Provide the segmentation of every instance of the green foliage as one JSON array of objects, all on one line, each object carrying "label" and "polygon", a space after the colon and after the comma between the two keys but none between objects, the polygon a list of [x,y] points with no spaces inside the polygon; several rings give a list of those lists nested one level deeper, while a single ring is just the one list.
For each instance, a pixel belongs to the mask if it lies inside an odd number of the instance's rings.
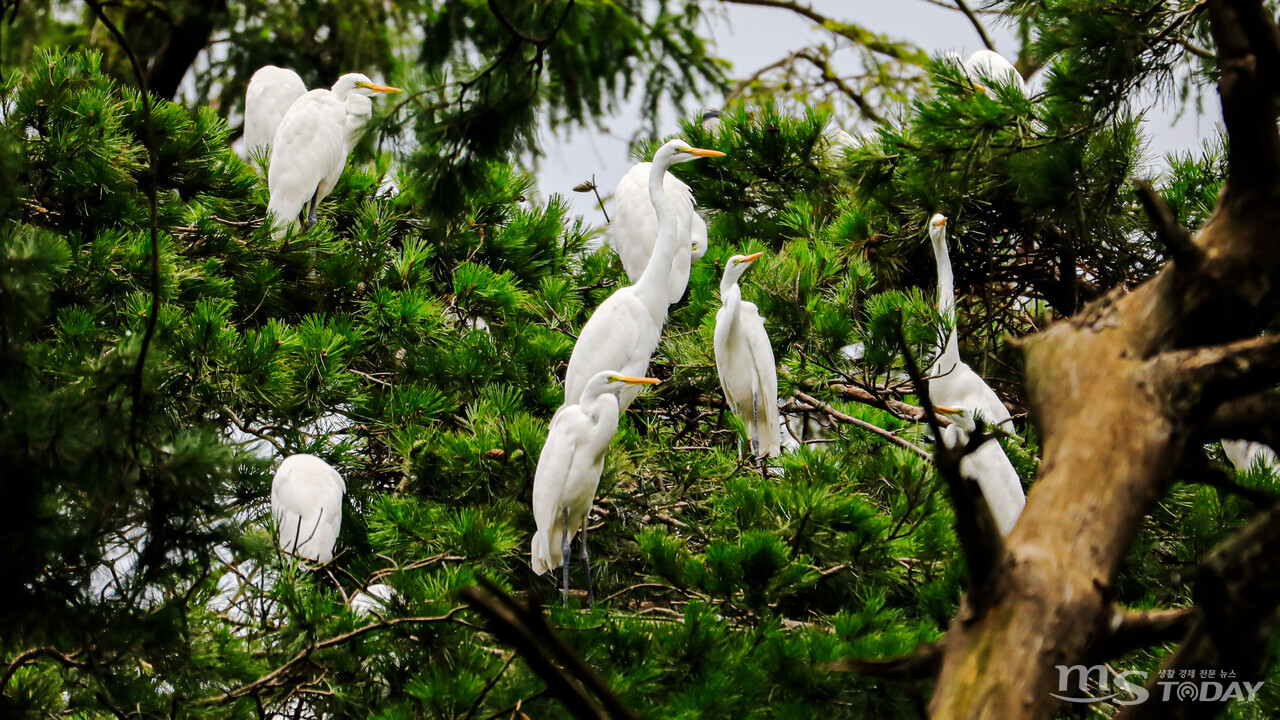
[{"label": "green foliage", "polygon": [[[1147,277],[1161,257],[1125,183],[1136,167],[1143,138],[1124,97],[1171,62],[1170,50],[1107,59],[1087,33],[1126,30],[1113,7],[1050,38],[1046,24],[1076,22],[1066,2],[1005,7],[1040,32],[1032,47],[1056,64],[1044,97],[1032,102],[1010,86],[978,93],[953,65],[938,60],[901,120],[844,154],[832,148],[824,106],[789,114],[780,103],[730,107],[715,134],[686,121],[681,136],[728,155],[677,168],[709,218],[710,251],[692,268],[688,296],[675,305],[649,373],[665,379],[626,412],[607,458],[588,535],[599,606],[589,610],[580,591],[561,607],[558,577],[536,577],[529,567],[531,482],[576,336],[599,303],[626,280],[618,262],[560,196],[536,201],[532,178],[509,158],[533,147],[534,121],[587,123],[642,84],[646,104],[722,78],[699,36],[697,3],[464,3],[327,8],[294,3],[235,6],[227,66],[246,70],[272,52],[287,65],[313,51],[319,27],[346,34],[307,80],[366,61],[416,90],[403,108],[384,108],[385,138],[405,141],[394,158],[367,138],[312,227],[277,240],[263,226],[265,183],[228,148],[232,133],[214,113],[157,101],[151,128],[156,156],[159,286],[152,285],[146,130],[137,93],[104,74],[100,54],[40,51],[0,83],[0,169],[0,339],[0,444],[9,492],[0,514],[0,651],[7,664],[32,647],[0,692],[0,712],[14,716],[241,718],[273,713],[338,717],[562,717],[563,707],[458,598],[480,576],[544,605],[566,639],[627,703],[649,717],[916,717],[927,688],[824,668],[839,659],[897,659],[944,635],[967,582],[946,490],[926,457],[932,435],[896,408],[915,403],[905,372],[928,365],[949,328],[939,314],[924,222],[933,211],[949,212],[963,357],[1019,404],[1011,336],[1030,332],[1041,309],[1070,315],[1090,294]],[[765,251],[740,284],[766,320],[793,431],[808,443],[761,468],[744,456],[736,421],[724,415],[711,347],[721,271],[732,254]],[[1169,580],[1259,511],[1240,497],[1180,481],[1151,516],[1114,584],[1117,601],[1139,608],[1186,604],[1188,588]],[[348,485],[337,558],[320,570],[279,553],[266,509],[276,457],[304,451],[326,458]],[[1221,147],[1173,160],[1158,186],[1184,223],[1204,221],[1223,176]],[[1028,486],[1038,469],[1036,431],[1021,419],[1002,446]],[[1274,491],[1274,479],[1258,468],[1235,476],[1242,485]],[[1124,668],[1154,668],[1160,649],[1123,657]],[[418,74],[400,67],[406,40],[417,44]],[[239,94],[199,76],[200,94]],[[143,363],[143,336],[154,306],[157,326]],[[891,432],[905,447],[849,422],[850,418]],[[1123,92],[1097,95],[1107,77]]]}]

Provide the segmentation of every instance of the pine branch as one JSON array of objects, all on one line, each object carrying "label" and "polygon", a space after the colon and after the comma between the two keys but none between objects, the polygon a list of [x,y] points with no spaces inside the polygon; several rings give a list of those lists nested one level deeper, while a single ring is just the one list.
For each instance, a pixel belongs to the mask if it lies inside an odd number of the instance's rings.
[{"label": "pine branch", "polygon": [[454,615],[466,607],[458,606],[443,615],[431,617],[407,617],[393,618],[371,623],[348,632],[310,645],[297,653],[292,659],[269,673],[251,682],[220,695],[196,700],[197,704],[215,704],[227,702],[253,694],[264,688],[276,686],[285,677],[297,667],[308,660],[313,653],[342,645],[372,632],[402,625],[413,625],[430,624],[453,620]]},{"label": "pine branch", "polygon": [[1202,251],[1194,242],[1190,232],[1178,222],[1177,218],[1148,181],[1137,178],[1130,179],[1140,203],[1155,227],[1156,235],[1178,267],[1190,270],[1198,266]]},{"label": "pine branch", "polygon": [[922,374],[906,339],[900,317],[892,326],[897,340],[903,351],[904,363],[919,398],[935,442],[934,462],[948,487],[955,513],[957,535],[968,564],[971,581],[967,601],[972,612],[980,614],[986,603],[988,583],[995,571],[998,560],[1004,553],[1004,544],[987,505],[975,483],[963,477],[960,471],[960,463],[963,457],[977,448],[986,438],[980,430],[970,435],[969,442],[964,448],[948,448],[942,439],[942,428],[929,395],[928,380]]},{"label": "pine branch", "polygon": [[804,392],[797,390],[796,397],[811,407],[799,409],[804,410],[819,410],[825,413],[835,421],[841,423],[849,424],[867,431],[879,436],[898,446],[911,451],[923,458],[928,459],[932,457],[931,453],[889,431],[844,413]]},{"label": "pine branch", "polygon": [[485,591],[473,586],[463,589],[461,596],[475,610],[488,619],[490,627],[498,638],[514,646],[534,673],[547,682],[549,692],[560,699],[571,714],[580,720],[640,720],[640,716],[626,707],[586,664],[562,641],[549,624],[538,606],[517,601],[491,582],[482,577],[478,579]]},{"label": "pine branch", "polygon": [[143,379],[148,352],[155,335],[160,301],[160,266],[158,232],[158,154],[154,135],[152,99],[148,88],[146,75],[133,49],[123,34],[107,16],[104,7],[99,0],[85,0],[112,35],[128,59],[138,84],[143,110],[143,142],[148,155],[147,182],[144,189],[148,199],[150,240],[150,306],[133,378],[131,418],[131,434],[136,447],[142,417],[143,401]]},{"label": "pine branch", "polygon": [[996,48],[989,36],[983,24],[974,12],[964,0],[954,0],[955,4],[973,26],[977,32],[987,50],[996,52]]}]

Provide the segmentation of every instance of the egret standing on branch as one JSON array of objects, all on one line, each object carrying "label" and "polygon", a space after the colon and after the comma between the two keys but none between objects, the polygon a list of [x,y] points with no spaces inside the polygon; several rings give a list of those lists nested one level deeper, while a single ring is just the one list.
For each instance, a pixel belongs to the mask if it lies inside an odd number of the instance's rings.
[{"label": "egret standing on branch", "polygon": [[341,76],[331,90],[318,89],[306,93],[289,108],[273,139],[268,176],[270,195],[268,215],[276,225],[276,237],[282,236],[290,225],[307,209],[304,225],[316,222],[318,204],[332,191],[341,174],[348,155],[361,128],[372,116],[372,96],[377,93],[400,93],[401,89],[375,84],[365,75],[352,73]]},{"label": "egret standing on branch", "polygon": [[342,511],[342,499],[346,489],[344,480],[336,470],[322,459],[310,454],[296,454],[285,458],[275,473],[272,484],[271,499],[272,516],[277,529],[279,545],[285,552],[322,563],[331,561],[341,525]]},{"label": "egret standing on branch", "polygon": [[581,559],[586,573],[589,602],[594,604],[586,539],[587,518],[602,474],[605,454],[618,426],[620,407],[618,393],[625,388],[659,384],[658,379],[625,376],[615,371],[603,371],[592,377],[575,405],[562,407],[553,418],[537,464],[533,492],[533,508],[537,529],[531,543],[531,567],[539,575],[563,565],[563,595],[567,599],[569,583],[569,556],[572,537],[580,530],[583,534],[580,543]]},{"label": "egret standing on branch", "polygon": [[[722,152],[692,147],[678,139],[667,142],[654,154],[649,177],[649,196],[656,212],[658,229],[656,245],[641,276],[633,285],[617,290],[598,307],[581,330],[566,371],[564,406],[577,403],[592,376],[614,367],[624,375],[643,376],[658,345],[668,309],[668,279],[679,242],[677,215],[663,188],[666,171],[670,166],[704,157],[724,156]],[[626,409],[638,393],[637,388],[625,388],[620,396],[621,408]]]},{"label": "egret standing on branch", "polygon": [[[929,372],[929,397],[939,410],[952,416],[954,424],[945,429],[944,442],[950,447],[967,444],[968,433],[975,430],[979,418],[997,429],[1011,421],[1010,413],[991,388],[959,357],[954,296],[954,280],[947,244],[946,229],[947,217],[936,213],[929,222],[929,234],[936,260],[938,276],[938,311],[951,328]],[[992,438],[960,461],[961,475],[977,481],[1002,533],[1009,534],[1025,504],[1025,498],[1018,475],[997,441]]]},{"label": "egret standing on branch", "polygon": [[[606,241],[617,253],[630,280],[634,283],[639,281],[655,248],[659,222],[648,186],[653,163],[645,162],[635,165],[620,181],[614,193],[614,217],[609,227]],[[683,295],[689,278],[691,263],[701,258],[707,250],[707,228],[705,222],[697,213],[690,188],[672,174],[664,172],[663,190],[673,209],[677,224],[676,235],[678,239],[675,256],[671,263],[667,286],[667,304],[676,303]]]},{"label": "egret standing on branch", "polygon": [[301,78],[293,70],[267,65],[255,72],[250,81],[246,94],[244,128],[244,140],[246,156],[252,158],[257,151],[268,155],[277,130],[287,112],[294,102],[306,94],[307,90]]},{"label": "egret standing on branch", "polygon": [[737,280],[764,252],[747,255],[733,255],[725,266],[720,288],[722,306],[717,313],[714,335],[714,351],[721,386],[730,409],[741,419],[748,432],[752,455],[758,457],[762,455],[777,457],[782,449],[777,400],[777,374],[775,360],[763,320],[754,304],[744,300]]}]

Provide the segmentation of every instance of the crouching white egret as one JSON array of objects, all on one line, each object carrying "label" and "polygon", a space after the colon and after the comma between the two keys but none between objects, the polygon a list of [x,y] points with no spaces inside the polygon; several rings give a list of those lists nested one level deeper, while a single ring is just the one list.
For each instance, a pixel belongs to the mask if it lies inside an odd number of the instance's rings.
[{"label": "crouching white egret", "polygon": [[251,158],[257,150],[268,154],[277,130],[291,105],[308,91],[299,75],[292,70],[267,64],[255,72],[251,79],[246,92],[244,127],[245,154]]},{"label": "crouching white egret", "polygon": [[268,176],[270,195],[268,217],[276,226],[276,235],[281,237],[306,208],[305,224],[315,223],[319,203],[331,192],[342,172],[348,155],[360,130],[372,115],[372,95],[380,93],[400,93],[401,89],[375,84],[364,74],[350,73],[340,77],[331,90],[319,89],[309,91],[290,106],[273,138]]},{"label": "crouching white egret", "polygon": [[[1017,473],[997,440],[991,438],[960,460],[959,470],[963,477],[976,481],[1001,533],[1006,536],[1011,532],[1025,505],[1025,496]],[[962,447],[968,443],[970,433],[976,429],[972,409],[935,406],[936,410],[948,416],[953,422],[943,430],[943,444],[950,448]]]},{"label": "crouching white egret", "polygon": [[[938,310],[950,326],[950,331],[937,358],[928,372],[930,400],[942,411],[953,415],[954,424],[945,429],[944,442],[953,447],[967,443],[967,433],[973,431],[978,417],[995,428],[1004,427],[1011,420],[1010,413],[991,388],[959,356],[955,324],[954,281],[947,244],[946,229],[947,217],[936,213],[929,222],[929,234],[934,251],[938,275]],[[988,441],[961,461],[961,474],[978,482],[1002,532],[1006,535],[1011,530],[1025,504],[1025,498],[1018,475],[997,441]]]},{"label": "crouching white egret", "polygon": [[778,456],[782,448],[777,402],[777,374],[775,360],[763,320],[754,304],[744,300],[738,282],[742,275],[764,252],[749,255],[734,255],[728,260],[723,273],[720,289],[722,306],[717,313],[714,335],[714,351],[721,386],[730,409],[741,419],[748,431],[752,456]]},{"label": "crouching white egret", "polygon": [[[613,197],[614,217],[609,226],[606,241],[618,255],[628,276],[633,283],[638,283],[655,248],[659,223],[650,185],[653,162],[644,162],[635,165],[619,182]],[[707,250],[707,228],[705,222],[697,213],[690,187],[664,169],[662,189],[676,219],[677,246],[667,279],[667,300],[669,304],[677,302],[684,293],[689,277],[691,263],[701,258]]]},{"label": "crouching white egret", "polygon": [[309,560],[326,563],[331,560],[341,525],[342,511],[342,500],[346,487],[342,476],[324,460],[309,454],[297,454],[286,457],[276,472],[272,482],[271,503],[272,516],[276,525],[279,545],[284,551]]},{"label": "crouching white egret", "polygon": [[572,537],[581,529],[580,553],[586,575],[589,603],[594,604],[586,539],[587,520],[603,469],[605,454],[618,426],[620,407],[619,393],[626,388],[659,384],[659,379],[626,376],[616,371],[601,371],[591,378],[575,404],[562,407],[553,418],[536,467],[533,491],[533,510],[537,528],[531,543],[531,567],[539,575],[563,565],[563,595],[567,600],[569,584],[569,556]]},{"label": "crouching white egret", "polygon": [[988,93],[988,88],[978,83],[983,80],[997,82],[1003,84],[1014,83],[1025,96],[1028,89],[1024,80],[1013,64],[1001,55],[993,51],[984,49],[975,52],[962,60],[958,54],[951,54],[973,84],[974,88],[984,93]]},{"label": "crouching white egret", "polygon": [[[663,189],[666,171],[670,166],[704,157],[724,156],[722,152],[692,147],[678,139],[667,142],[655,153],[649,175],[649,193],[658,221],[657,243],[639,279],[632,285],[617,290],[598,307],[581,330],[566,371],[564,406],[575,404],[583,393],[589,380],[604,370],[613,369],[628,376],[643,376],[658,345],[667,314],[669,293],[668,279],[679,242],[676,212]],[[621,408],[626,409],[638,393],[638,388],[625,388],[620,396]]]},{"label": "crouching white egret", "polygon": [[1269,471],[1274,473],[1280,466],[1280,460],[1273,449],[1264,444],[1252,441],[1223,439],[1221,443],[1226,456],[1237,470],[1247,470],[1256,464],[1260,464]]}]

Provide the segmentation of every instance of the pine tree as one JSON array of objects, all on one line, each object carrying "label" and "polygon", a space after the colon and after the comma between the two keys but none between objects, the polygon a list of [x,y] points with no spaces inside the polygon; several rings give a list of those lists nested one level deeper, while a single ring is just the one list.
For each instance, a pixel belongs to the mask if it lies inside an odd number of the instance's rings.
[{"label": "pine tree", "polygon": [[[598,606],[576,593],[562,606],[556,582],[529,570],[531,479],[577,333],[603,299],[627,281],[618,261],[559,195],[542,201],[512,153],[532,149],[536,119],[588,123],[637,83],[650,101],[722,78],[696,33],[697,3],[662,4],[655,20],[637,3],[456,3],[400,9],[424,34],[407,40],[371,30],[379,56],[420,49],[409,100],[380,116],[311,229],[276,240],[263,225],[266,185],[231,149],[232,130],[215,112],[153,99],[149,115],[124,66],[95,52],[36,48],[0,81],[0,216],[0,450],[8,494],[0,512],[0,710],[17,717],[563,717],[567,709],[615,702],[646,717],[912,717],[958,711],[967,689],[1037,669],[1008,667],[997,653],[968,680],[946,670],[985,627],[983,577],[1016,572],[971,552],[947,484],[935,469],[922,387],[907,378],[930,361],[948,324],[938,316],[925,220],[937,210],[953,218],[962,355],[1016,408],[1033,412],[1000,442],[1031,489],[1054,478],[1039,462],[1045,380],[1018,349],[1051,318],[1068,327],[1187,257],[1168,228],[1208,223],[1233,162],[1227,137],[1169,161],[1153,192],[1134,186],[1143,138],[1133,98],[1184,69],[1217,70],[1186,45],[1215,47],[1203,3],[1172,3],[1138,13],[1126,3],[1001,4],[1026,33],[1029,61],[1051,68],[1035,103],[1008,87],[979,92],[951,61],[889,46],[845,22],[837,31],[922,72],[898,90],[911,98],[854,149],[831,145],[831,104],[756,94],[729,107],[715,132],[684,120],[679,135],[727,157],[675,169],[708,213],[710,245],[671,315],[649,373],[665,380],[626,412],[608,457],[589,531]],[[1186,444],[1101,594],[1128,618],[1168,619],[1153,631],[1099,640],[1115,667],[1151,672],[1178,659],[1194,607],[1227,608],[1263,628],[1275,605],[1265,580],[1248,612],[1171,573],[1237,579],[1223,545],[1274,504],[1275,478],[1260,470],[1228,474],[1202,451],[1205,420],[1189,414]],[[829,426],[829,436],[760,467],[742,456],[743,430],[722,402],[711,349],[720,272],[732,254],[765,251],[741,288],[768,321],[784,412]],[[277,459],[301,451],[327,458],[348,483],[338,557],[320,569],[280,554],[265,509]],[[1268,717],[1279,704],[1271,638],[1263,631],[1248,657],[1218,659],[1266,682],[1257,701],[1227,706],[1230,717]],[[555,681],[554,667],[582,659],[613,697]],[[259,63],[265,48],[245,40],[226,62]],[[1248,322],[1266,327],[1275,309],[1261,301]],[[565,648],[536,633],[545,612]],[[1078,645],[1100,629],[1080,625],[1063,636]],[[363,49],[342,48],[333,64],[364,60]],[[1173,218],[1153,230],[1144,202]],[[636,147],[636,160],[650,156],[658,138]],[[1036,695],[1038,717],[1059,711]],[[308,57],[308,41],[280,46]],[[288,8],[249,7],[270,18]]]}]

